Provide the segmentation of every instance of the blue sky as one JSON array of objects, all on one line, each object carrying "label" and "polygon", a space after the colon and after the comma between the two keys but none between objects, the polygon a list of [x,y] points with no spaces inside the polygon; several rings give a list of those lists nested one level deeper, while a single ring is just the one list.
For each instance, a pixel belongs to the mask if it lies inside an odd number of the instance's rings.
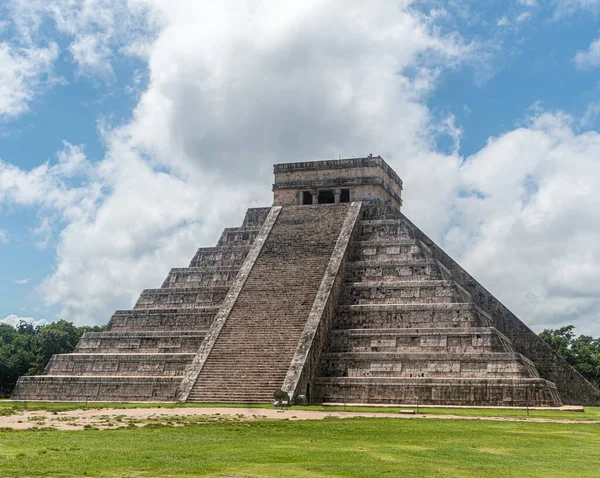
[{"label": "blue sky", "polygon": [[0,57],[6,72],[0,74],[0,319],[12,316],[52,321],[62,318],[80,323],[106,323],[114,309],[131,307],[142,288],[159,286],[170,267],[185,266],[196,247],[212,245],[223,228],[237,224],[247,207],[270,204],[271,163],[381,153],[404,179],[406,213],[449,251],[480,281],[536,330],[574,323],[580,333],[600,334],[600,245],[596,208],[600,203],[600,154],[600,0],[462,2],[333,2],[230,2],[223,5],[153,0],[14,1],[0,4]]}]

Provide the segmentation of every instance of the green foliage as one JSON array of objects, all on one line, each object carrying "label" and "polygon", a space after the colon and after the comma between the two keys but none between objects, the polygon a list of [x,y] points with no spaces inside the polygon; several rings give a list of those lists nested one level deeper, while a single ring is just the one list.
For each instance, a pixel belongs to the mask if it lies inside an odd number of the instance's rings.
[{"label": "green foliage", "polygon": [[16,328],[6,324],[0,324],[0,396],[9,396],[19,376],[38,374],[42,373],[53,354],[62,353],[68,353],[73,351],[84,332],[91,331],[103,331],[105,326],[87,326],[77,327],[71,323],[62,320],[45,326],[35,327],[29,323],[21,322]]},{"label": "green foliage", "polygon": [[538,336],[562,357],[589,381],[597,387],[600,387],[600,338],[594,338],[590,336],[582,335],[576,337],[574,331],[574,326],[570,325],[557,329],[546,329]]}]

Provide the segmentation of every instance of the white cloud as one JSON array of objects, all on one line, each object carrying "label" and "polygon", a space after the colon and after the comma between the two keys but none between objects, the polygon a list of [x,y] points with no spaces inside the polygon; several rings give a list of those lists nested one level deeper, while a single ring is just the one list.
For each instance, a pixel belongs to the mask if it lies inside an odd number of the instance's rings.
[{"label": "white cloud", "polygon": [[53,230],[51,222],[49,217],[46,216],[41,218],[38,225],[30,231],[34,237],[35,241],[35,245],[37,249],[43,250],[47,248],[52,236]]},{"label": "white cloud", "polygon": [[523,6],[530,7],[536,7],[538,4],[537,0],[518,0],[518,3]]},{"label": "white cloud", "polygon": [[56,81],[52,77],[53,63],[58,56],[58,48],[55,42],[45,47],[20,47],[4,42],[0,42],[0,94],[0,121],[5,121],[16,117],[27,111],[30,103],[39,91],[45,86],[51,85]]},{"label": "white cloud", "polygon": [[46,213],[58,215],[61,220],[68,221],[76,220],[83,215],[87,215],[93,208],[100,195],[100,185],[93,180],[92,172],[85,182],[76,181],[74,186],[68,181],[75,173],[92,170],[82,152],[82,147],[64,142],[64,150],[57,153],[58,164],[47,162],[30,170],[24,170],[4,161],[0,160],[0,207],[4,204],[22,206],[41,206]]},{"label": "white cloud", "polygon": [[7,231],[0,229],[0,244],[7,244],[9,241],[9,237]]},{"label": "white cloud", "polygon": [[591,69],[600,66],[600,38],[592,42],[589,46],[587,50],[583,51],[578,51],[574,59],[576,66],[580,69]]},{"label": "white cloud", "polygon": [[29,281],[29,279],[27,278],[23,279],[20,279],[14,280],[14,283],[18,285],[24,285],[28,283]]},{"label": "white cloud", "polygon": [[592,128],[596,122],[597,119],[600,114],[600,101],[592,101],[587,107],[585,112],[581,120],[581,126],[583,127]]},{"label": "white cloud", "polygon": [[35,327],[40,326],[44,326],[49,323],[44,319],[37,320],[29,317],[20,317],[16,315],[12,314],[4,318],[5,319],[0,319],[0,324],[10,325],[14,327],[18,327],[21,322],[23,322],[31,324]]},{"label": "white cloud", "polygon": [[100,40],[97,35],[80,35],[69,45],[68,50],[72,55],[73,59],[79,66],[79,71],[97,74],[104,77],[111,77],[113,73],[111,64],[112,52],[111,48]]},{"label": "white cloud", "polygon": [[[436,125],[422,99],[433,89],[439,70],[450,67],[470,56],[472,50],[456,34],[441,35],[431,19],[405,7],[382,2],[375,8],[362,2],[284,2],[268,5],[239,2],[234,9],[226,4],[145,2],[157,24],[164,25],[155,42],[145,46],[149,64],[149,86],[141,96],[131,123],[115,128],[104,126],[102,132],[107,149],[107,157],[93,168],[84,161],[87,171],[76,170],[101,186],[98,199],[69,218],[58,238],[56,270],[38,288],[48,304],[62,306],[60,317],[80,323],[105,322],[115,308],[130,307],[143,287],[158,287],[170,267],[187,265],[197,246],[214,244],[223,227],[239,224],[246,207],[270,204],[271,165],[275,162],[362,155],[370,152],[383,154],[407,180],[422,176],[421,187],[412,189],[414,212],[426,212],[433,206],[434,214],[426,214],[429,231],[439,232],[452,194],[460,158],[436,153],[432,137],[449,134],[456,146],[461,133],[450,116]],[[88,190],[66,187],[59,181],[50,189],[78,197],[68,204],[76,206]],[[73,161],[59,161],[59,165],[45,166],[65,178]],[[83,153],[65,145],[65,155],[79,157]]]},{"label": "white cloud", "polygon": [[130,55],[142,56],[153,35],[154,29],[153,21],[142,2],[115,0],[57,0],[50,2],[43,0],[13,0],[10,8],[12,20],[16,25],[24,41],[34,44],[41,35],[40,30],[44,22],[52,21],[58,31],[69,38],[67,49],[77,67],[77,74],[109,80],[114,78],[113,63],[115,52],[121,50]]},{"label": "white cloud", "polygon": [[576,133],[573,119],[562,113],[542,113],[533,118],[527,126],[513,130],[497,138],[492,138],[482,150],[467,159],[460,173],[462,196],[455,203],[454,225],[445,236],[445,245],[472,274],[528,323],[538,329],[573,324],[580,330],[600,335],[600,327],[595,319],[600,312],[600,228],[596,217],[600,201],[596,185],[600,179],[600,133],[594,132]]},{"label": "white cloud", "polygon": [[521,23],[527,21],[529,21],[532,17],[532,16],[531,12],[523,12],[517,16],[516,21],[517,23]]},{"label": "white cloud", "polygon": [[501,27],[505,27],[510,25],[510,23],[506,15],[503,16],[497,20],[497,25]]},{"label": "white cloud", "polygon": [[600,0],[553,0],[553,4],[555,8],[555,18],[559,18],[564,16],[571,15],[578,12],[587,12],[596,13],[600,12]]}]

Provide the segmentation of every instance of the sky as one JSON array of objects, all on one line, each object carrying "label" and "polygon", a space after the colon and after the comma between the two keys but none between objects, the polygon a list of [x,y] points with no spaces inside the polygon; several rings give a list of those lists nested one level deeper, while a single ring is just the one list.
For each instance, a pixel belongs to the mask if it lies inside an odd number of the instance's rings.
[{"label": "sky", "polygon": [[600,336],[600,0],[381,1],[373,0],[233,1],[147,0],[0,0],[0,320],[5,322],[69,320],[77,324],[106,324],[114,310],[131,308],[143,288],[159,287],[171,267],[186,267],[198,247],[214,245],[224,227],[239,226],[247,207],[270,206],[273,163],[381,155],[404,180],[404,213],[535,331],[572,324],[580,334]]}]

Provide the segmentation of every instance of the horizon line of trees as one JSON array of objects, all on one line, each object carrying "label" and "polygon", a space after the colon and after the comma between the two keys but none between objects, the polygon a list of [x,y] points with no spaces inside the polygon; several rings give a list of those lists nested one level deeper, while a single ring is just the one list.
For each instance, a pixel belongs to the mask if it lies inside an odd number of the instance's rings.
[{"label": "horizon line of trees", "polygon": [[72,353],[83,333],[90,331],[103,331],[106,326],[76,326],[70,322],[61,320],[47,325],[35,326],[25,321],[21,321],[17,326],[6,324],[0,324],[0,397],[9,397],[18,379],[21,375],[38,375],[43,373],[45,368],[53,354]]},{"label": "horizon line of trees", "polygon": [[576,338],[574,325],[569,325],[558,329],[546,329],[539,334],[539,337],[585,378],[596,387],[600,389],[600,338],[596,338],[586,335],[581,335]]}]

